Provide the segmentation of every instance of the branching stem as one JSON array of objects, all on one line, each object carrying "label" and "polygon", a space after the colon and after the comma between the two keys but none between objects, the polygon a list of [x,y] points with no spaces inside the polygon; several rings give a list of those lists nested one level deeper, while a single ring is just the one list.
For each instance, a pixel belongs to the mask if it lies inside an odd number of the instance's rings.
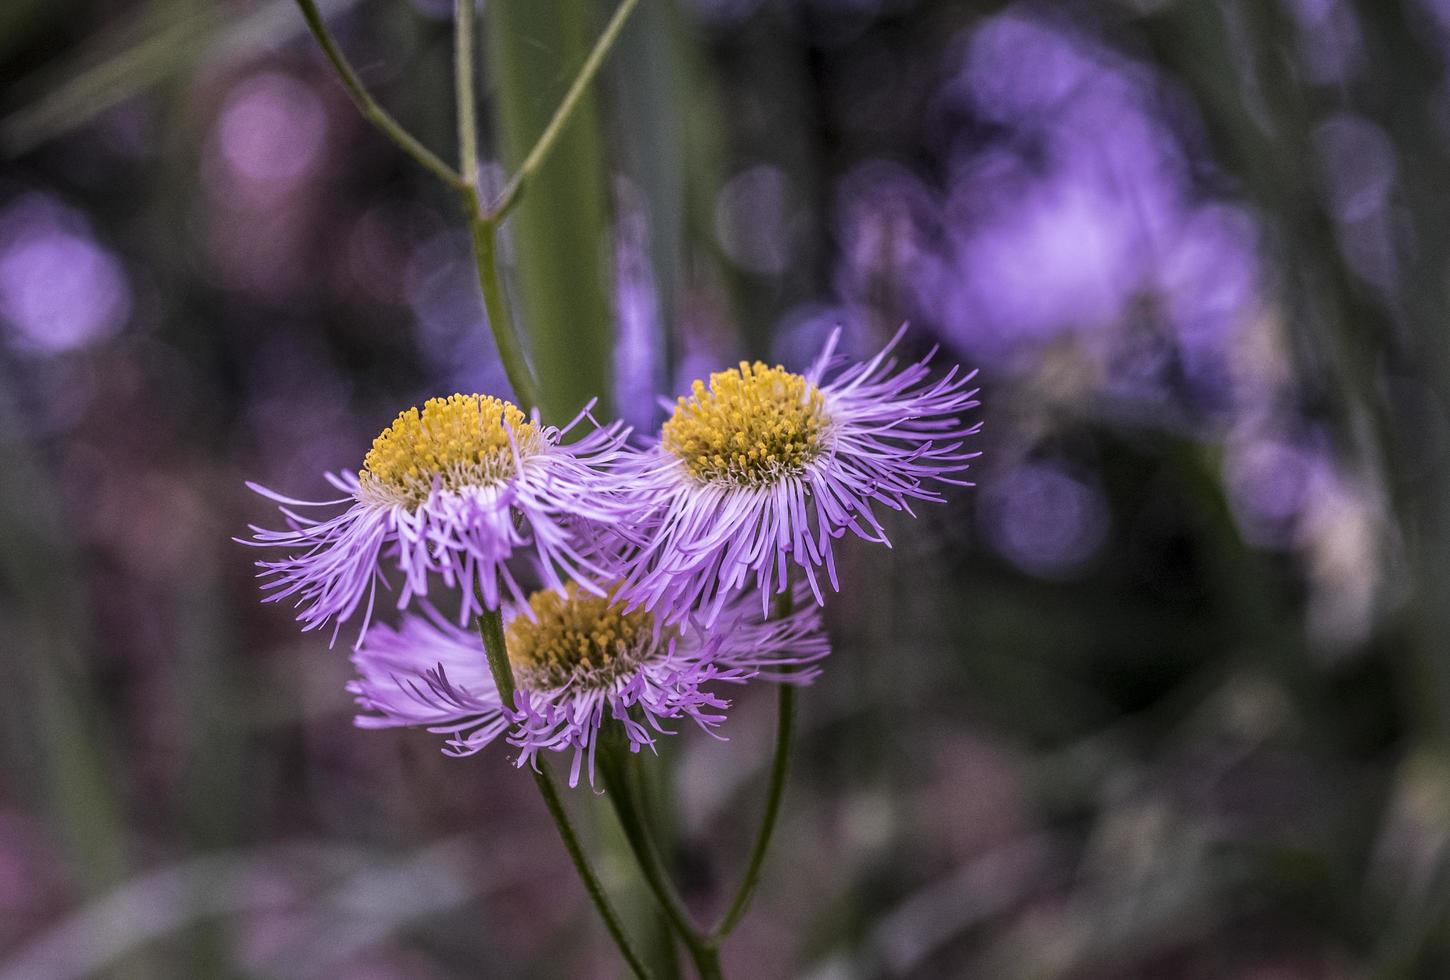
[{"label": "branching stem", "polygon": [[309,29],[338,75],[344,87],[364,117],[398,145],[406,153],[452,188],[459,189],[467,186],[464,177],[424,146],[409,133],[380,106],[365,89],[360,79],[337,45],[326,25],[314,0],[296,0]]}]

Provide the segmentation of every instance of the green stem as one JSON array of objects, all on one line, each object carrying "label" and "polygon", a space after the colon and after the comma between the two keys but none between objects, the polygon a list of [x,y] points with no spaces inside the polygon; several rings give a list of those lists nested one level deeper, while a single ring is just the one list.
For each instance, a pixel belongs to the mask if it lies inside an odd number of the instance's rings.
[{"label": "green stem", "polygon": [[[794,726],[795,687],[784,682],[778,686],[777,724],[775,744],[764,813],[751,850],[745,873],[727,910],[710,934],[717,943],[728,935],[737,925],[747,909],[763,871],[763,865],[779,815],[788,773]],[[792,609],[793,597],[789,580],[785,590],[777,598],[774,611],[777,619],[789,615]]]},{"label": "green stem", "polygon": [[473,56],[475,33],[475,0],[456,0],[455,49],[455,98],[459,147],[460,170],[463,183],[469,187],[475,187],[478,176],[478,158],[475,113]]},{"label": "green stem", "polygon": [[583,882],[584,886],[630,969],[641,980],[650,980],[651,974],[624,932],[623,926],[609,902],[578,841],[546,764],[541,759],[532,770],[536,783],[568,853]]},{"label": "green stem", "polygon": [[486,658],[502,704],[507,709],[515,708],[516,684],[508,655],[501,614],[498,609],[486,609],[477,617],[476,626],[485,650]]},{"label": "green stem", "polygon": [[[537,759],[531,770],[542,797],[567,851],[589,895],[632,973],[640,980],[650,980],[651,974],[629,940],[582,848],[562,803],[546,762]],[[516,687],[507,653],[500,612],[486,609],[477,619],[477,628],[483,643],[490,669],[503,704],[510,707],[514,704]]]},{"label": "green stem", "polygon": [[544,162],[618,38],[639,0],[622,0],[595,44],[543,132],[525,158],[517,171],[509,180],[500,196],[486,212],[487,217],[494,222],[500,221],[517,203],[526,183]]},{"label": "green stem", "polygon": [[788,765],[792,741],[795,689],[791,684],[780,684],[778,691],[778,716],[775,748],[764,814],[753,845],[745,874],[726,912],[711,934],[718,941],[728,935],[735,927],[747,909],[763,870],[763,863],[778,819],[788,772]]},{"label": "green stem", "polygon": [[468,219],[477,272],[488,322],[505,371],[517,399],[527,411],[541,407],[540,393],[510,315],[497,261],[498,221],[483,214],[481,193],[478,186],[478,159],[474,86],[475,0],[456,0],[455,51],[455,94],[463,202]]},{"label": "green stem", "polygon": [[628,750],[617,740],[612,739],[599,746],[598,763],[608,796],[645,880],[667,918],[686,947],[702,980],[718,980],[722,977],[717,944],[698,927],[671,882],[649,833],[627,770],[625,755]]},{"label": "green stem", "polygon": [[378,104],[365,89],[359,77],[341,52],[326,26],[314,0],[296,0],[310,30],[338,75],[343,85],[364,117],[391,139],[405,152],[451,187],[456,189],[468,186],[463,177],[411,135]]},{"label": "green stem", "polygon": [[528,411],[542,406],[540,390],[527,361],[518,335],[511,320],[497,262],[497,223],[479,214],[477,192],[471,188],[464,193],[469,212],[469,224],[478,276],[488,322],[500,355],[501,362],[519,403]]}]

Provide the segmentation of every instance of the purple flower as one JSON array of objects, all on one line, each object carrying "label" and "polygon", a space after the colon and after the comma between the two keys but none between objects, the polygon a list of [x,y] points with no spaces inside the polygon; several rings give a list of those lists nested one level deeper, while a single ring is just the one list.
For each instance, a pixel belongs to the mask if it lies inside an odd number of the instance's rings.
[{"label": "purple flower", "polygon": [[863,539],[890,545],[872,503],[911,513],[911,501],[942,499],[929,482],[970,486],[957,477],[979,453],[963,451],[963,439],[978,430],[956,416],[979,404],[969,384],[974,374],[954,368],[938,380],[929,379],[928,358],[899,368],[891,353],[906,327],[869,362],[852,364],[824,382],[840,330],[834,332],[811,368],[804,375],[756,363],[713,374],[708,385],[697,380],[688,399],[681,396],[656,448],[625,461],[619,469],[640,509],[645,543],[624,563],[621,595],[671,621],[698,608],[704,625],[712,625],[733,593],[753,582],[759,587],[762,608],[787,587],[790,561],[798,567],[818,603],[823,600],[818,573],[824,567],[832,588],[838,588],[831,542],[849,530]]},{"label": "purple flower", "polygon": [[622,604],[587,593],[571,581],[564,592],[538,591],[506,621],[506,644],[517,687],[514,710],[503,705],[478,636],[456,626],[425,605],[428,616],[407,615],[398,631],[380,623],[351,656],[360,677],[347,686],[364,712],[355,719],[361,728],[417,726],[448,736],[444,752],[458,757],[475,753],[501,736],[520,750],[514,764],[521,767],[543,751],[573,751],[570,785],[576,785],[586,760],[592,784],[599,729],[611,720],[620,723],[633,751],[653,746],[657,735],[673,733],[664,723],[686,717],[708,732],[723,723],[730,702],[703,688],[713,682],[740,684],[756,677],[782,683],[806,684],[819,673],[813,665],[830,652],[817,608],[803,601],[790,615],[766,621],[750,616],[750,603],[738,600],[722,609],[715,628],[707,632],[691,621],[666,627],[645,610],[625,612]]},{"label": "purple flower", "polygon": [[[601,578],[608,574],[596,563],[590,536],[578,533],[589,522],[620,525],[626,504],[606,487],[604,473],[620,452],[626,434],[617,422],[564,446],[560,438],[588,415],[588,409],[562,430],[526,418],[516,406],[491,396],[455,394],[403,412],[374,442],[360,472],[328,474],[326,479],[347,496],[318,503],[294,500],[252,483],[251,489],[277,502],[289,525],[287,531],[253,527],[252,546],[287,548],[287,558],[258,562],[269,602],[294,598],[305,630],[341,623],[362,610],[360,645],[371,621],[378,585],[389,586],[383,571],[391,565],[403,576],[397,607],[426,594],[431,574],[461,593],[460,623],[485,608],[499,608],[501,585],[521,605],[525,598],[507,562],[516,552],[528,547],[546,584],[561,591],[566,577]],[[305,517],[293,508],[333,508],[344,505],[343,512],[324,518]]]}]

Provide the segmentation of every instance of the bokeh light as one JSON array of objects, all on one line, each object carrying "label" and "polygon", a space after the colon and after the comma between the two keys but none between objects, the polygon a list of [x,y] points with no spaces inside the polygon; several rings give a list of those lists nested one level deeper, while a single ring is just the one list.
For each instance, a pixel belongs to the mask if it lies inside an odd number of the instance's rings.
[{"label": "bokeh light", "polygon": [[126,323],[132,308],[131,286],[119,258],[96,239],[83,215],[45,195],[29,194],[9,203],[0,213],[0,317],[9,329],[7,337],[19,349],[43,353],[58,353],[79,348],[115,335]]},{"label": "bokeh light", "polygon": [[985,536],[1002,556],[1027,574],[1054,579],[1082,574],[1106,540],[1110,525],[1105,498],[1097,487],[1060,464],[1036,459],[993,477],[981,507],[981,525]]},{"label": "bokeh light", "polygon": [[213,134],[216,194],[241,194],[260,204],[284,195],[321,163],[326,144],[326,118],[321,101],[310,86],[283,72],[267,71],[245,78],[228,93]]}]

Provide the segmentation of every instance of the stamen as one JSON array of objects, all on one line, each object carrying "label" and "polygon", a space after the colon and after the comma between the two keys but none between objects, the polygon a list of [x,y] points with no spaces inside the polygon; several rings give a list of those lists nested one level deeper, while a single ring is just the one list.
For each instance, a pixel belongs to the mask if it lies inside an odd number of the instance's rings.
[{"label": "stamen", "polygon": [[365,490],[416,507],[426,500],[436,481],[442,489],[498,485],[515,474],[516,464],[509,438],[510,429],[521,459],[539,448],[542,438],[538,428],[512,403],[490,396],[457,394],[428,400],[420,411],[416,406],[403,412],[374,441],[358,477]]},{"label": "stamen", "polygon": [[825,451],[824,433],[829,424],[820,390],[803,376],[761,363],[741,362],[738,368],[712,374],[708,385],[696,380],[689,398],[679,397],[673,416],[663,426],[663,447],[683,461],[691,474],[700,480],[740,486],[763,486],[801,473]]},{"label": "stamen", "polygon": [[536,622],[521,614],[510,623],[506,631],[508,654],[519,684],[528,689],[558,688],[571,683],[603,688],[640,663],[655,647],[653,616],[643,609],[624,614],[623,605],[581,590],[575,582],[566,584],[567,598],[550,589],[534,593],[529,600]]}]

